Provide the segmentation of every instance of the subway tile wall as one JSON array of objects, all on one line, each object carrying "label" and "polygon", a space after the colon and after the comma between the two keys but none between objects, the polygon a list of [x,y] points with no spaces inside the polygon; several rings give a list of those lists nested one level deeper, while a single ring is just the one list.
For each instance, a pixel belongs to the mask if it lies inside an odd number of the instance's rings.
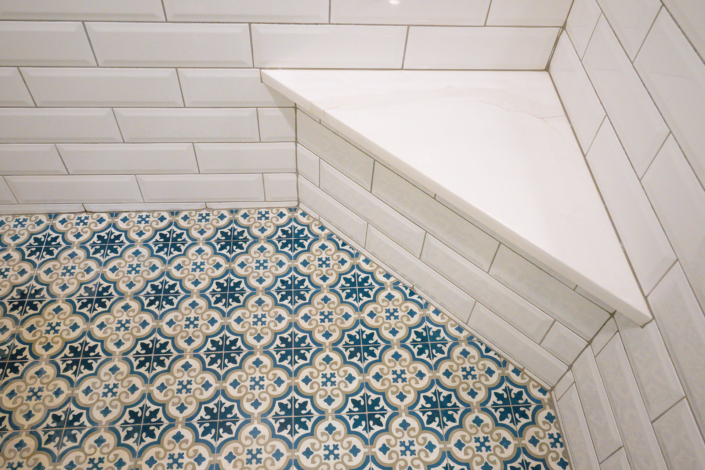
[{"label": "subway tile wall", "polygon": [[575,467],[580,470],[705,469],[705,323],[705,153],[705,78],[704,47],[705,3],[682,0],[575,0],[549,69],[584,154],[655,319],[640,328],[617,312],[597,333],[554,390]]}]

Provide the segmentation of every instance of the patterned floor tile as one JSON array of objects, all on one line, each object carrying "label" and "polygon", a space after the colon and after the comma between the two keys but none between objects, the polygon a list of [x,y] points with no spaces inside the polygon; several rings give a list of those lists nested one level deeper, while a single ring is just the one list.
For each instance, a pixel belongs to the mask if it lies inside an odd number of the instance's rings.
[{"label": "patterned floor tile", "polygon": [[47,470],[88,468],[124,470],[166,468],[276,470],[350,470],[463,469],[568,470],[569,466],[562,436],[548,391],[470,334],[467,330],[299,209],[250,209],[238,211],[212,210],[10,216],[0,216],[0,468]]}]

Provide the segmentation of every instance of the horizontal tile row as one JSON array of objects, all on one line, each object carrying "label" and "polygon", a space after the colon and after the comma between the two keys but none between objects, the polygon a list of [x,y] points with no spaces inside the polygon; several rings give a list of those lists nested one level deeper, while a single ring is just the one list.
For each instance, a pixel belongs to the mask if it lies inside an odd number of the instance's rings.
[{"label": "horizontal tile row", "polygon": [[163,10],[161,0],[127,0],[116,3],[109,0],[74,0],[57,5],[53,0],[0,0],[0,19],[43,20],[169,21],[252,22],[277,23],[328,23],[381,24],[490,25],[561,26],[564,22],[571,4],[571,0],[551,0],[538,5],[533,0],[437,0],[431,4],[423,0],[410,0],[402,2],[380,2],[372,0],[307,0],[292,2],[277,0],[262,0],[255,2],[230,2],[219,0],[163,0]]},{"label": "horizontal tile row", "polygon": [[[263,24],[98,22],[81,23],[75,22],[0,21],[0,65],[26,66],[183,67],[379,68],[384,69],[545,69],[559,30],[555,27],[521,27],[517,26],[469,27],[424,26]],[[565,0],[557,0],[562,4],[569,5]]]}]

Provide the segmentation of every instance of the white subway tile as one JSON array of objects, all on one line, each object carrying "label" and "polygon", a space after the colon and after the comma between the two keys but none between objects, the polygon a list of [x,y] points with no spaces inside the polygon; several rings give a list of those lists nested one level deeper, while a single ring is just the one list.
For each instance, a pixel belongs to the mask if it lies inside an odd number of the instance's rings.
[{"label": "white subway tile", "polygon": [[583,408],[575,386],[572,386],[558,401],[557,405],[560,413],[561,423],[566,435],[566,439],[573,460],[574,470],[600,470],[600,468],[594,448],[583,412]]},{"label": "white subway tile", "polygon": [[499,315],[536,343],[540,342],[550,327],[553,319],[496,280],[476,266],[468,261],[432,236],[427,234],[421,259],[473,297]]},{"label": "white subway tile", "polygon": [[705,249],[705,193],[674,139],[670,136],[651,167],[643,179],[642,183],[661,223],[693,287],[701,305],[705,307]]},{"label": "white subway tile", "polygon": [[126,142],[255,142],[259,141],[256,110],[249,108],[231,108],[225,109],[203,108],[177,109],[155,109],[136,108],[132,109],[114,109],[121,130]]},{"label": "white subway tile", "polygon": [[596,358],[619,427],[628,459],[634,467],[640,470],[667,470],[666,465],[640,394],[625,352],[622,346],[619,335],[615,335]]},{"label": "white subway tile", "polygon": [[598,0],[603,12],[630,58],[633,60],[638,52],[662,5],[660,0]]},{"label": "white subway tile", "polygon": [[664,3],[668,9],[680,26],[685,32],[689,39],[702,57],[705,57],[705,3],[688,0],[664,0]]},{"label": "white subway tile", "polygon": [[623,343],[632,366],[635,377],[641,391],[649,415],[652,420],[659,416],[684,396],[683,390],[656,323],[652,322],[642,328],[618,313],[616,317]]},{"label": "white subway tile", "polygon": [[375,168],[374,181],[372,191],[375,195],[452,248],[466,258],[484,270],[488,270],[498,247],[499,243],[484,232],[479,229],[390,170],[378,163]]},{"label": "white subway tile", "polygon": [[297,141],[325,161],[368,190],[372,185],[373,168],[374,162],[372,158],[300,111],[297,111]]},{"label": "white subway tile", "polygon": [[550,0],[539,2],[532,0],[492,0],[491,5],[487,19],[487,25],[511,26],[563,26],[565,22],[573,0]]},{"label": "white subway tile", "polygon": [[91,212],[113,212],[136,211],[176,211],[195,210],[206,209],[206,203],[182,203],[140,203],[118,204],[84,204],[85,210]]},{"label": "white subway tile", "polygon": [[59,2],[52,0],[0,0],[0,19],[35,20],[77,20],[110,21],[165,21],[161,0],[63,0]]},{"label": "white subway tile", "polygon": [[68,213],[83,212],[85,207],[81,204],[14,204],[12,205],[0,205],[0,214],[39,214],[62,213]]},{"label": "white subway tile", "polygon": [[296,171],[296,162],[295,143],[257,143],[195,144],[196,155],[201,173],[280,173]]},{"label": "white subway tile", "polygon": [[122,141],[112,109],[46,109],[8,108],[0,110],[0,143],[25,143],[60,142],[118,142]]},{"label": "white subway tile", "polygon": [[689,160],[701,182],[705,182],[705,133],[702,126],[705,121],[705,65],[683,35],[681,31],[665,9],[662,9],[635,62],[635,66]]},{"label": "white subway tile", "polygon": [[329,0],[298,0],[294,2],[285,0],[229,1],[225,0],[164,0],[167,17],[169,21],[255,22],[274,23],[328,23]]},{"label": "white subway tile", "polygon": [[4,178],[0,177],[0,204],[15,204],[17,201],[11,190],[8,186]]},{"label": "white subway tile", "polygon": [[128,175],[93,176],[82,176],[68,175],[66,176],[9,176],[5,178],[20,203],[38,204],[49,203],[121,203],[142,202],[142,197],[134,176]]},{"label": "white subway tile", "polygon": [[264,191],[262,177],[258,174],[241,175],[237,174],[221,174],[217,175],[138,175],[137,177],[145,202],[213,202],[236,201],[264,201]]},{"label": "white subway tile", "polygon": [[646,293],[650,292],[677,259],[640,183],[608,119],[606,119],[601,127],[586,157],[593,174],[639,282]]},{"label": "white subway tile", "polygon": [[600,470],[632,470],[629,464],[624,448],[622,448],[606,460],[600,466]]},{"label": "white subway tile", "polygon": [[566,364],[569,365],[576,359],[587,343],[581,338],[559,323],[555,321],[552,326],[541,343],[542,347]]},{"label": "white subway tile", "polygon": [[588,347],[573,364],[573,372],[588,425],[599,461],[603,461],[621,446],[622,442],[606,391],[599,373],[592,349]]},{"label": "white subway tile", "polygon": [[320,167],[320,158],[301,145],[297,143],[297,165],[298,173],[300,174],[317,186],[319,185]]},{"label": "white subway tile", "polygon": [[192,144],[170,144],[158,143],[156,144],[63,144],[56,146],[70,174],[104,174],[199,173]]},{"label": "white subway tile", "polygon": [[495,345],[500,348],[515,361],[523,365],[528,369],[550,385],[554,385],[568,368],[568,367],[519,331],[483,305],[477,303],[468,322],[468,326],[484,336]]},{"label": "white subway tile", "polygon": [[152,23],[87,23],[86,27],[99,64],[103,66],[144,66],[160,67],[164,66],[205,67],[252,67],[252,62],[249,29],[247,24],[196,24]]},{"label": "white subway tile", "polygon": [[255,67],[272,68],[393,68],[397,69],[401,67],[406,36],[406,28],[399,26],[320,25],[290,25],[252,24],[252,34]]},{"label": "white subway tile", "polygon": [[0,26],[0,65],[53,66],[86,66],[97,65],[82,23],[78,22],[59,22],[1,21]]},{"label": "white subway tile", "polygon": [[421,255],[425,232],[406,218],[338,171],[323,161],[320,171],[320,187],[348,208],[373,225],[383,233],[417,257]]},{"label": "white subway tile", "polygon": [[456,316],[462,321],[467,321],[475,304],[475,300],[434,270],[425,264],[373,227],[369,227],[365,248],[410,281],[420,290]]},{"label": "white subway tile", "polygon": [[407,0],[400,2],[369,0],[331,0],[331,22],[336,23],[371,24],[398,24],[407,25],[411,24],[446,25],[484,25],[489,6],[491,0],[437,0],[430,2],[423,0]]},{"label": "white subway tile", "polygon": [[556,401],[562,397],[574,383],[574,379],[572,371],[568,370],[565,374],[555,386],[554,389],[555,399]]},{"label": "white subway tile", "polygon": [[639,177],[643,175],[668,134],[668,129],[626,54],[619,44],[604,16],[599,20],[583,60],[583,64],[630,159]]},{"label": "white subway tile", "polygon": [[295,173],[272,173],[263,175],[266,200],[269,201],[296,201],[298,197],[297,188],[297,178]]},{"label": "white subway tile", "polygon": [[66,169],[54,145],[50,144],[4,144],[0,146],[0,174],[5,175],[46,175],[67,174]]},{"label": "white subway tile", "polygon": [[296,133],[295,112],[293,108],[258,108],[258,115],[260,134],[260,140],[263,142],[271,142],[294,141],[296,138]]},{"label": "white subway tile", "polygon": [[559,40],[550,65],[550,73],[582,149],[587,152],[605,117],[605,112],[595,92],[579,58],[567,34],[563,33]]},{"label": "white subway tile", "polygon": [[654,422],[654,428],[658,439],[664,452],[664,456],[670,470],[705,470],[705,444],[694,420],[686,400],[683,400]]},{"label": "white subway tile", "polygon": [[591,339],[608,318],[608,314],[603,310],[503,245],[500,245],[491,269],[490,274],[515,292],[519,294],[563,324],[586,340]]},{"label": "white subway tile", "polygon": [[598,20],[601,14],[601,9],[595,0],[574,0],[566,25],[566,29],[579,56],[582,58],[590,40]]},{"label": "white subway tile", "polygon": [[604,347],[613,336],[617,333],[618,329],[617,325],[614,319],[610,318],[595,336],[592,340],[591,345],[594,354],[598,354]]},{"label": "white subway tile", "polygon": [[277,201],[273,202],[261,201],[254,202],[240,201],[235,201],[220,203],[206,203],[206,207],[210,209],[228,209],[232,210],[241,209],[249,209],[272,208],[293,207],[297,207],[297,200],[292,201]]},{"label": "white subway tile", "polygon": [[18,69],[9,67],[7,68],[0,68],[0,106],[5,107],[33,107],[34,103]]},{"label": "white subway tile", "polygon": [[318,215],[328,220],[358,244],[364,246],[367,229],[367,223],[361,218],[348,209],[321,190],[300,176],[298,180],[299,200],[304,204],[312,209]]},{"label": "white subway tile", "polygon": [[293,107],[294,103],[287,98],[262,83],[259,69],[179,69],[178,72],[186,106],[193,107],[285,107]]},{"label": "white subway tile", "polygon": [[179,107],[184,106],[175,69],[61,68],[23,68],[22,72],[38,106],[51,107],[123,107],[134,106]]},{"label": "white subway tile", "polygon": [[575,291],[593,303],[597,305],[609,313],[614,313],[616,309],[603,302],[579,286],[575,287]]},{"label": "white subway tile", "polygon": [[469,27],[415,27],[410,27],[404,64],[404,69],[501,69],[544,70],[556,40],[559,28]]},{"label": "white subway tile", "polygon": [[660,330],[692,407],[701,431],[705,432],[705,355],[705,318],[678,263],[664,278],[649,296],[649,301]]}]

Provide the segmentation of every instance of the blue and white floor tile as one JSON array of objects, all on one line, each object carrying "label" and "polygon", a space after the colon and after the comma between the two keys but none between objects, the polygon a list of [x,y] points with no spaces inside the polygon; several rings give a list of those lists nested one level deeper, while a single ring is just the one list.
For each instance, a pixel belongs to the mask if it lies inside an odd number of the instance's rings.
[{"label": "blue and white floor tile", "polygon": [[549,392],[456,323],[297,208],[257,210],[0,216],[0,468],[37,470],[168,469],[219,470],[384,470],[463,469],[568,470],[570,466]]}]

